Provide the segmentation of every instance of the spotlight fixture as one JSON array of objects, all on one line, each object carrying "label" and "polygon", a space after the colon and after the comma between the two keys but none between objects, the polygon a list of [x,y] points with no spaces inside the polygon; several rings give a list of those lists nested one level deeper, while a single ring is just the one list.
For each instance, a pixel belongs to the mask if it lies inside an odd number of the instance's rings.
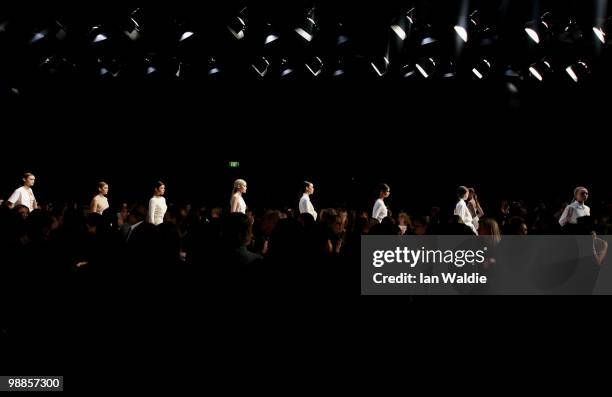
[{"label": "spotlight fixture", "polygon": [[393,21],[391,25],[391,29],[400,40],[404,41],[409,38],[412,32],[414,25],[414,8],[413,8],[402,14]]},{"label": "spotlight fixture", "polygon": [[179,42],[182,42],[190,38],[195,34],[193,31],[187,30],[183,32],[182,32],[179,39]]},{"label": "spotlight fixture", "polygon": [[141,9],[137,8],[132,12],[125,28],[123,32],[131,41],[136,41],[140,38],[141,34],[142,25],[141,18]]},{"label": "spotlight fixture", "polygon": [[279,35],[275,31],[270,23],[267,23],[266,28],[266,33],[264,43],[264,45],[268,46],[275,42],[279,39]]},{"label": "spotlight fixture", "polygon": [[387,56],[386,56],[381,59],[380,59],[370,62],[370,65],[376,74],[380,77],[384,76],[387,72],[389,67],[389,60]]},{"label": "spotlight fixture", "polygon": [[407,79],[417,77],[417,70],[413,66],[409,64],[406,64],[401,67],[400,74],[400,76],[405,79]]},{"label": "spotlight fixture", "polygon": [[102,58],[97,58],[98,68],[98,75],[102,78],[115,78],[119,76],[120,72],[119,62],[115,58],[111,58],[107,60],[103,60]]},{"label": "spotlight fixture", "polygon": [[258,58],[250,65],[261,78],[265,77],[268,72],[270,65],[270,63],[266,57],[262,56]]},{"label": "spotlight fixture", "polygon": [[247,7],[243,7],[238,13],[230,22],[227,26],[227,28],[232,35],[236,40],[240,40],[245,37],[245,33],[247,29]]},{"label": "spotlight fixture", "polygon": [[317,77],[322,73],[323,69],[323,62],[320,57],[316,56],[311,59],[307,61],[305,65],[307,70],[311,73],[313,77]]},{"label": "spotlight fixture", "polygon": [[565,70],[566,74],[573,82],[578,83],[586,78],[590,73],[590,68],[585,61],[580,60],[566,67]]},{"label": "spotlight fixture", "polygon": [[294,75],[294,70],[289,62],[286,58],[281,59],[280,70],[280,77],[282,78],[286,78],[290,77]]},{"label": "spotlight fixture", "polygon": [[145,70],[145,74],[147,77],[151,77],[158,76],[160,73],[160,66],[159,64],[157,55],[154,53],[150,53],[144,58]]},{"label": "spotlight fixture", "polygon": [[474,10],[469,16],[454,26],[454,30],[460,40],[465,43],[471,42],[477,40],[480,45],[491,45],[496,39],[494,29],[482,22],[481,14],[479,10]]},{"label": "spotlight fixture", "polygon": [[541,61],[537,63],[530,65],[529,70],[529,76],[541,82],[542,82],[551,74],[553,70],[551,61],[545,58]]},{"label": "spotlight fixture", "polygon": [[218,63],[214,57],[210,57],[208,60],[207,74],[210,76],[214,76],[220,74],[221,70]]},{"label": "spotlight fixture", "polygon": [[54,38],[59,41],[65,39],[67,35],[66,29],[61,22],[56,20],[53,28],[43,28],[33,32],[29,42],[30,45],[36,45]]},{"label": "spotlight fixture", "polygon": [[339,77],[345,76],[346,72],[346,71],[343,58],[340,58],[336,60],[336,61],[333,68],[332,77],[338,78]]},{"label": "spotlight fixture", "polygon": [[460,38],[464,41],[463,42],[467,43],[469,38],[468,33],[468,31],[466,27],[460,25],[456,25],[454,28],[455,31],[459,37]]},{"label": "spotlight fixture", "polygon": [[441,75],[443,79],[449,80],[455,78],[457,74],[456,69],[456,64],[453,60],[450,60],[443,62],[440,68],[441,70]]},{"label": "spotlight fixture", "polygon": [[491,62],[487,59],[483,58],[475,64],[471,71],[474,76],[479,80],[481,80],[487,78],[491,72],[492,66]]},{"label": "spotlight fixture", "polygon": [[423,58],[416,63],[415,66],[416,69],[420,74],[423,78],[427,79],[431,77],[436,73],[438,64],[436,60],[432,56],[427,58]]},{"label": "spotlight fixture", "polygon": [[607,44],[609,41],[609,36],[612,31],[612,17],[600,21],[597,25],[593,27],[593,31],[597,39],[603,44]]},{"label": "spotlight fixture", "polygon": [[49,31],[46,29],[38,31],[37,32],[33,34],[32,38],[29,40],[29,44],[35,44],[40,42],[44,40],[49,35]]},{"label": "spotlight fixture", "polygon": [[311,42],[317,29],[317,24],[315,18],[315,7],[311,7],[306,13],[305,19],[300,26],[295,29],[296,34],[307,42]]},{"label": "spotlight fixture", "polygon": [[525,26],[524,31],[528,36],[535,44],[539,44],[551,33],[554,26],[553,14],[550,11],[545,13],[537,20],[528,22]]},{"label": "spotlight fixture", "polygon": [[108,35],[104,29],[100,26],[95,26],[91,28],[90,33],[91,40],[89,41],[93,44],[98,44],[104,42],[108,40]]},{"label": "spotlight fixture", "polygon": [[349,38],[345,30],[344,26],[342,22],[339,22],[336,26],[336,34],[335,45],[338,47],[343,47],[349,42]]},{"label": "spotlight fixture", "polygon": [[429,47],[437,43],[438,39],[434,37],[433,32],[431,25],[427,24],[424,28],[420,42],[421,47]]}]

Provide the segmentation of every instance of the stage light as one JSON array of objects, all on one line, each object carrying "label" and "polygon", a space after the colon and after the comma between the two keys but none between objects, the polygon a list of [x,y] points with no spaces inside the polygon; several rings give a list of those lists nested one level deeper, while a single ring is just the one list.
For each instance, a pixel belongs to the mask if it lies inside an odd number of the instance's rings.
[{"label": "stage light", "polygon": [[403,41],[407,39],[410,35],[412,31],[414,24],[414,8],[413,8],[404,13],[401,15],[392,22],[391,29],[400,40]]},{"label": "stage light", "polygon": [[527,27],[526,26],[525,31],[532,40],[534,42],[537,44],[541,43],[540,42],[540,38],[539,35],[536,30],[532,27]]},{"label": "stage light", "polygon": [[207,73],[210,76],[216,75],[220,73],[221,71],[220,67],[219,67],[218,63],[214,57],[210,57],[208,60],[208,64]]},{"label": "stage light", "polygon": [[606,43],[606,34],[601,27],[593,27],[593,30],[597,38],[604,44]]},{"label": "stage light", "polygon": [[265,37],[264,43],[265,45],[269,45],[275,42],[279,39],[279,35],[275,32],[270,23],[267,23],[266,31],[267,33]]},{"label": "stage light", "polygon": [[237,16],[233,17],[233,18],[227,26],[227,28],[236,40],[240,40],[245,37],[245,33],[247,29],[247,7],[243,7],[239,12]]},{"label": "stage light", "polygon": [[493,28],[485,24],[481,20],[481,14],[479,10],[474,10],[469,16],[454,26],[454,31],[464,44],[470,42],[477,40],[479,44],[484,46],[492,44],[495,40],[496,36]]},{"label": "stage light", "polygon": [[299,36],[307,42],[311,42],[314,36],[317,26],[315,18],[315,7],[311,7],[307,12],[304,21],[301,26],[297,27],[295,31]]},{"label": "stage light", "polygon": [[144,58],[144,63],[146,68],[145,71],[145,75],[151,77],[156,76],[158,75],[160,71],[158,65],[158,63],[155,58],[156,58],[156,54],[152,53],[151,53]]},{"label": "stage light", "polygon": [[305,64],[307,69],[314,77],[318,77],[321,73],[323,70],[323,62],[320,57],[316,56],[311,59]]},{"label": "stage light", "polygon": [[182,42],[188,39],[194,35],[194,32],[190,31],[186,31],[182,33],[180,38],[179,41],[180,42]]},{"label": "stage light", "polygon": [[401,67],[400,74],[402,78],[407,79],[412,78],[417,76],[417,70],[409,64],[406,64]]},{"label": "stage light", "polygon": [[532,64],[529,68],[529,72],[530,76],[541,82],[545,80],[548,75],[552,73],[552,64],[549,59],[544,59],[537,63]]},{"label": "stage light", "polygon": [[333,70],[332,76],[335,77],[339,77],[344,76],[346,72],[343,59],[337,59],[335,63]]},{"label": "stage light", "polygon": [[95,44],[103,42],[107,40],[108,40],[108,36],[106,32],[102,30],[103,29],[99,26],[95,26],[91,29],[90,33],[91,37],[93,37],[94,38],[90,41]]},{"label": "stage light", "polygon": [[585,61],[579,61],[565,68],[566,73],[570,78],[573,82],[577,83],[585,79],[590,73],[590,69],[588,65]]},{"label": "stage light", "polygon": [[602,20],[597,25],[593,27],[593,31],[597,39],[603,44],[607,44],[608,42],[609,35],[612,30],[612,17]]},{"label": "stage light", "polygon": [[430,77],[436,73],[437,63],[435,59],[431,57],[428,58],[424,58],[417,62],[415,66],[418,72],[426,79],[430,78]]},{"label": "stage light", "polygon": [[376,74],[380,77],[384,76],[387,73],[389,65],[389,60],[386,56],[381,59],[383,60],[378,60],[370,62],[371,67],[372,67]]},{"label": "stage light", "polygon": [[286,78],[292,76],[294,72],[294,70],[291,66],[289,62],[286,58],[281,59],[280,73],[280,77],[282,78]]},{"label": "stage light", "polygon": [[342,47],[349,42],[349,38],[345,31],[344,25],[341,22],[336,25],[336,36],[335,45],[338,47]]},{"label": "stage light", "polygon": [[492,66],[491,62],[487,59],[483,57],[472,69],[472,73],[474,76],[480,80],[484,79],[489,76]]},{"label": "stage light", "polygon": [[64,26],[61,22],[56,20],[53,28],[44,28],[36,31],[32,35],[29,41],[29,45],[36,45],[45,41],[49,40],[54,37],[56,40],[60,41],[65,39],[67,34]]},{"label": "stage light", "polygon": [[34,44],[41,41],[48,36],[49,32],[47,29],[36,32],[30,40],[29,42],[30,44]]},{"label": "stage light", "polygon": [[431,25],[427,24],[424,29],[420,43],[421,47],[429,47],[438,42],[438,39],[435,38],[432,32],[432,28]]},{"label": "stage light", "polygon": [[109,59],[104,61],[102,58],[97,58],[98,68],[98,75],[103,78],[114,78],[119,76],[120,72],[119,62],[114,58]]},{"label": "stage light", "polygon": [[135,41],[139,39],[141,35],[140,30],[141,32],[141,22],[139,22],[141,19],[140,13],[142,9],[136,8],[130,15],[128,24],[129,26],[124,29],[123,32],[130,40]]},{"label": "stage light", "polygon": [[462,26],[456,25],[454,28],[454,29],[457,34],[463,41],[463,42],[467,43],[469,38],[467,29],[466,28]]},{"label": "stage light", "polygon": [[552,32],[554,25],[553,15],[550,11],[545,13],[537,20],[528,22],[525,26],[524,30],[530,39],[536,44],[540,44],[545,37],[549,35]]},{"label": "stage light", "polygon": [[256,71],[259,76],[263,78],[268,72],[270,65],[270,63],[266,57],[260,56],[256,61],[251,64],[251,67]]},{"label": "stage light", "polygon": [[523,78],[519,72],[509,66],[504,73],[505,88],[507,92],[513,95],[519,94],[521,85],[523,80]]},{"label": "stage light", "polygon": [[452,79],[456,77],[456,65],[454,61],[450,60],[443,63],[441,67],[441,75],[443,79],[448,79],[446,80]]}]

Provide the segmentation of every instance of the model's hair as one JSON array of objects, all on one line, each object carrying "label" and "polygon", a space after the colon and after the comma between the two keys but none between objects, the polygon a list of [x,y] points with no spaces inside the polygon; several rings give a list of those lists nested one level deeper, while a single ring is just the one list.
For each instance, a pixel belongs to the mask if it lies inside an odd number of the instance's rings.
[{"label": "model's hair", "polygon": [[233,193],[234,193],[238,192],[240,188],[245,187],[247,184],[248,183],[244,180],[242,179],[238,179],[234,182],[233,187]]},{"label": "model's hair", "polygon": [[98,182],[97,187],[98,185],[98,190],[100,190],[104,188],[104,186],[108,186],[109,185],[105,182],[103,181],[99,181],[101,182]]},{"label": "model's hair", "polygon": [[305,193],[308,188],[313,185],[313,183],[308,181],[304,181],[302,184],[302,192]]},{"label": "model's hair", "polygon": [[578,193],[583,190],[589,190],[586,187],[580,186],[576,188],[575,187],[574,194],[574,198],[577,198]]},{"label": "model's hair", "polygon": [[156,190],[162,187],[163,186],[165,186],[165,183],[161,181],[157,181],[154,185],[154,190]]},{"label": "model's hair", "polygon": [[501,233],[498,222],[491,218],[484,218],[479,221],[480,227],[481,229],[485,229],[488,231],[489,241],[493,246],[497,245],[501,240]]},{"label": "model's hair", "polygon": [[457,195],[459,199],[461,199],[470,191],[464,186],[459,186],[457,190]]},{"label": "model's hair", "polygon": [[380,183],[378,187],[378,194],[385,193],[390,191],[390,189],[389,185],[385,183]]},{"label": "model's hair", "polygon": [[25,172],[23,175],[23,179],[26,180],[31,176],[34,176],[34,174],[29,172]]}]

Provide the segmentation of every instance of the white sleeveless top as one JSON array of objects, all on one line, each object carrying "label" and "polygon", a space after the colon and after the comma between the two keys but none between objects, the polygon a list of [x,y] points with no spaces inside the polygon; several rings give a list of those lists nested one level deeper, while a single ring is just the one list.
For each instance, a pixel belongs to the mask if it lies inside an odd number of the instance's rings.
[{"label": "white sleeveless top", "polygon": [[[241,194],[235,194],[232,196],[237,198],[235,199],[238,200],[238,210],[237,212],[241,213],[246,214],[246,210],[247,208],[246,203],[243,198]],[[232,204],[231,202],[230,205]]]},{"label": "white sleeveless top", "polygon": [[95,208],[94,207],[94,212],[99,214],[102,215],[105,210],[109,208],[109,205],[107,197],[98,195],[94,197],[93,201]]}]

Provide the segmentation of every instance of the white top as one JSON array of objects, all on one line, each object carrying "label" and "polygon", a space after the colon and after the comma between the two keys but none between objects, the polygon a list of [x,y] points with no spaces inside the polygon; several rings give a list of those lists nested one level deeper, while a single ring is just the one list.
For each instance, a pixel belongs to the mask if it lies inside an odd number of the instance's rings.
[{"label": "white top", "polygon": [[149,207],[148,211],[147,222],[151,223],[157,226],[163,222],[165,214],[167,210],[167,206],[165,198],[162,196],[155,196],[151,198],[149,203]]},{"label": "white top", "polygon": [[314,207],[311,202],[310,197],[308,194],[304,193],[299,203],[299,208],[300,214],[307,213],[311,214],[314,218],[316,222],[318,215],[314,208]]},{"label": "white top", "polygon": [[564,211],[559,220],[559,224],[564,227],[568,223],[573,224],[577,224],[577,219],[586,216],[590,216],[590,208],[583,204],[581,204],[576,201],[567,206]]},{"label": "white top", "polygon": [[36,200],[32,189],[28,187],[22,186],[14,191],[14,193],[8,198],[8,202],[12,203],[14,206],[19,205],[23,205],[27,207],[32,212],[36,207]]},{"label": "white top", "polygon": [[474,220],[466,204],[465,200],[460,199],[455,208],[454,215],[458,215],[461,219],[463,223],[471,228],[474,234],[478,234],[476,228],[474,224]]},{"label": "white top", "polygon": [[99,195],[97,195],[93,198],[91,208],[92,206],[92,212],[95,213],[102,215],[105,210],[109,208],[109,205],[107,197]]},{"label": "white top", "polygon": [[[232,197],[230,204],[232,212],[237,212],[241,213],[246,214],[246,211],[247,207],[245,202],[242,196],[243,195],[239,193],[235,193]],[[237,199],[237,211],[235,208],[234,203]]]},{"label": "white top", "polygon": [[375,203],[374,206],[372,214],[372,218],[377,219],[380,223],[383,219],[388,216],[388,210],[384,202],[384,200],[379,198]]}]

